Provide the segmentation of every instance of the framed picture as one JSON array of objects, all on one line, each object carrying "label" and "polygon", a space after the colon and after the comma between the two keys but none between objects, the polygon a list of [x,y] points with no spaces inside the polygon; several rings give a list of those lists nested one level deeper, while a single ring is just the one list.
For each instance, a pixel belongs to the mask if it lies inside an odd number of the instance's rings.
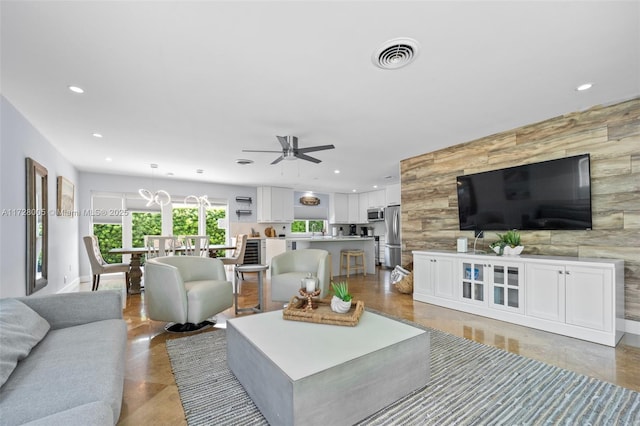
[{"label": "framed picture", "polygon": [[57,176],[57,207],[56,214],[57,216],[72,217],[74,209],[74,184],[67,179],[62,176]]}]

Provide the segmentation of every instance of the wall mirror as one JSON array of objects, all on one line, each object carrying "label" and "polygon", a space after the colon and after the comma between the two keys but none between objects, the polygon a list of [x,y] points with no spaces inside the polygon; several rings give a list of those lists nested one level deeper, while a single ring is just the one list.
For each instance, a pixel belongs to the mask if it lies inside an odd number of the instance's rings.
[{"label": "wall mirror", "polygon": [[30,295],[47,285],[48,257],[48,173],[46,168],[31,158],[26,158],[26,198],[27,240],[27,273],[26,294]]}]

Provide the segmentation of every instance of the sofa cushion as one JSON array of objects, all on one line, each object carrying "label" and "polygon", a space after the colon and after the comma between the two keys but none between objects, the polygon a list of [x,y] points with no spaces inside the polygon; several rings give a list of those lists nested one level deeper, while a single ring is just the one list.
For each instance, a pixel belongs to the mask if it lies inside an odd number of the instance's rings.
[{"label": "sofa cushion", "polygon": [[4,384],[17,366],[17,363],[29,355],[33,347],[37,345],[44,337],[50,329],[50,324],[33,310],[23,303],[17,300],[8,298],[9,299],[0,299],[0,340],[2,343],[0,346],[0,387]]},{"label": "sofa cushion", "polygon": [[118,418],[122,401],[127,330],[125,321],[119,319],[111,319],[51,331],[31,352],[29,356],[20,362],[11,376],[0,390],[0,423],[4,425],[20,424],[32,421],[83,405],[102,400],[109,405],[112,411],[112,418]]}]

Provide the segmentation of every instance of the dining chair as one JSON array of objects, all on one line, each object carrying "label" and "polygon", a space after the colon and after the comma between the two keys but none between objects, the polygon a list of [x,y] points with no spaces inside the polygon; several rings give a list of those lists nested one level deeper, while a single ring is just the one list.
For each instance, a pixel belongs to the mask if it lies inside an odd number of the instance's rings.
[{"label": "dining chair", "polygon": [[209,257],[209,235],[189,235],[181,237],[183,241],[185,248],[185,255],[194,256],[205,257]]},{"label": "dining chair", "polygon": [[104,261],[100,251],[98,239],[95,235],[91,236],[84,236],[83,238],[89,259],[92,273],[92,291],[97,291],[99,286],[100,278],[101,274],[124,272],[125,274],[125,278],[127,289],[129,286],[129,277],[130,265],[127,263],[108,263]]},{"label": "dining chair", "polygon": [[[237,234],[235,241],[235,248],[231,256],[227,257],[218,257],[223,263],[225,265],[242,265],[244,262],[244,257],[246,249],[247,238],[248,238],[247,234]],[[238,278],[238,274],[234,267],[234,272]]]},{"label": "dining chair", "polygon": [[155,236],[149,235],[145,237],[145,245],[147,249],[147,259],[159,257],[171,256],[175,254],[175,250],[177,246],[179,246],[178,240],[179,240],[177,236]]}]

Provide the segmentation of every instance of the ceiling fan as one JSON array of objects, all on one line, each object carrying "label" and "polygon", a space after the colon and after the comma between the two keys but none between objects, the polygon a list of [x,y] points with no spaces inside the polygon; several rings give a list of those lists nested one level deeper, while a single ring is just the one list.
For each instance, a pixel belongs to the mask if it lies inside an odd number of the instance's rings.
[{"label": "ceiling fan", "polygon": [[271,164],[276,164],[284,159],[291,160],[298,158],[316,163],[320,163],[322,160],[306,155],[306,153],[330,149],[334,149],[335,145],[324,145],[301,148],[298,147],[298,138],[295,136],[276,136],[282,147],[282,151],[249,150],[243,150],[243,152],[262,152],[281,153],[281,156],[275,159]]}]

